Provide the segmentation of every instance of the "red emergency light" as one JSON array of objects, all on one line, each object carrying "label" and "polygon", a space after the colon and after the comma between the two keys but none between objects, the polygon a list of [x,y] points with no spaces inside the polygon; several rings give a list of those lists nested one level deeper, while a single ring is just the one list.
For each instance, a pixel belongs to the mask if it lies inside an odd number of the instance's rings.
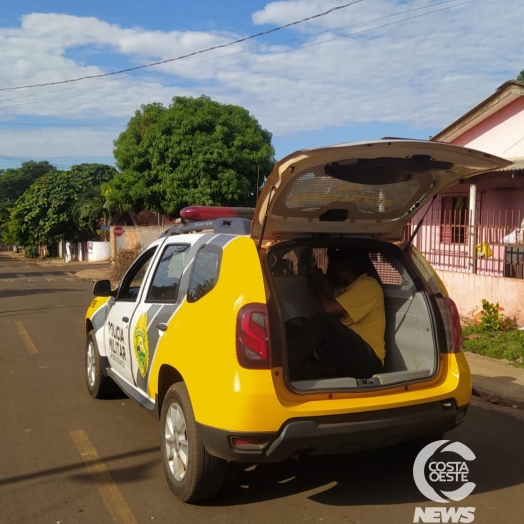
[{"label": "red emergency light", "polygon": [[242,207],[225,207],[203,206],[191,206],[184,208],[180,211],[180,215],[183,219],[193,221],[214,220],[222,218],[238,218],[253,219],[254,213],[254,208]]}]

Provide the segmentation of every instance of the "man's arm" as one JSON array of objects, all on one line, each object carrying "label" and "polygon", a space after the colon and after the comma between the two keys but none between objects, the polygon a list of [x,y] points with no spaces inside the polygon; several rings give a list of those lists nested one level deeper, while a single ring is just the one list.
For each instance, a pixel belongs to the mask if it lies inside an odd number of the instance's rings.
[{"label": "man's arm", "polygon": [[331,315],[339,317],[340,316],[345,316],[350,318],[350,323],[354,323],[353,322],[348,313],[337,300],[332,297],[326,290],[324,286],[324,275],[321,269],[317,269],[309,275],[309,283],[315,294],[318,303],[323,311]]}]

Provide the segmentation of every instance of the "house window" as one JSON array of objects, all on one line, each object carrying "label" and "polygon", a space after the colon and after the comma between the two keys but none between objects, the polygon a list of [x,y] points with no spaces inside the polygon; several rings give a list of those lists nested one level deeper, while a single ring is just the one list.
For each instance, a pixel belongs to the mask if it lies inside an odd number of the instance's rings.
[{"label": "house window", "polygon": [[511,278],[524,279],[524,248],[519,248],[507,247],[506,250],[505,263],[504,276]]},{"label": "house window", "polygon": [[469,199],[464,196],[442,196],[441,219],[441,243],[465,243],[468,234],[469,214]]}]

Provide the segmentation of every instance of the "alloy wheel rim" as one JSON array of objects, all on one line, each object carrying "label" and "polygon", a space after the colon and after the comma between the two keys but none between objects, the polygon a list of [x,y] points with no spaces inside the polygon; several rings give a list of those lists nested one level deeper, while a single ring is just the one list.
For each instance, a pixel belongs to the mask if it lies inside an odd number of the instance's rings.
[{"label": "alloy wheel rim", "polygon": [[187,473],[188,461],[189,457],[188,452],[187,430],[185,418],[181,407],[177,404],[172,404],[169,408],[166,419],[165,426],[165,451],[167,463],[170,471],[176,481],[183,481]]},{"label": "alloy wheel rim", "polygon": [[93,387],[95,382],[95,362],[94,345],[92,341],[89,341],[87,348],[87,356],[86,361],[88,382],[91,387]]}]

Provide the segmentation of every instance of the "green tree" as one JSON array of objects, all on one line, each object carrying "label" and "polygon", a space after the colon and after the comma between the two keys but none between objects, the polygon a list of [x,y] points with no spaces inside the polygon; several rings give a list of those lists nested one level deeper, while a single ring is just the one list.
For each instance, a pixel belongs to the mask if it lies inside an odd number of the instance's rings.
[{"label": "green tree", "polygon": [[52,171],[37,179],[22,195],[17,201],[12,210],[9,226],[10,235],[14,238],[19,245],[30,246],[46,245],[50,246],[60,240],[73,241],[84,241],[92,237],[93,223],[93,217],[75,217],[72,211],[76,206],[81,194],[88,188],[101,184],[110,180],[116,171],[113,167],[100,164],[83,164],[72,166],[69,171]]},{"label": "green tree", "polygon": [[100,221],[102,221],[103,225],[107,225],[112,212],[118,209],[111,204],[110,199],[111,190],[109,182],[105,182],[100,185],[88,188],[80,194],[77,202],[73,211],[76,220],[79,222],[86,220],[93,235],[97,235],[100,228]]},{"label": "green tree", "polygon": [[204,95],[198,98],[175,97],[168,109],[158,103],[142,106],[129,121],[127,128],[114,143],[114,154],[120,171],[112,182],[113,198],[127,209],[141,210],[145,209],[174,216],[186,205],[216,205],[247,206],[255,204],[258,182],[263,180],[274,164],[274,150],[271,144],[271,133],[261,127],[255,118],[245,109],[239,106],[221,104]]},{"label": "green tree", "polygon": [[100,228],[100,220],[106,226],[112,212],[118,209],[118,206],[112,205],[110,199],[111,189],[109,181],[114,177],[117,172],[114,167],[102,164],[84,164],[80,166],[84,172],[89,175],[96,185],[88,187],[78,196],[78,199],[73,209],[73,215],[79,224],[83,221],[87,221],[89,228],[95,236]]},{"label": "green tree", "polygon": [[524,82],[524,70],[523,71],[522,70],[517,78],[517,81],[522,82]]},{"label": "green tree", "polygon": [[39,177],[56,169],[47,161],[37,162],[33,161],[24,162],[20,168],[11,168],[0,171],[0,217],[1,239],[6,242],[9,240],[8,227],[8,223],[11,210],[17,200]]}]

